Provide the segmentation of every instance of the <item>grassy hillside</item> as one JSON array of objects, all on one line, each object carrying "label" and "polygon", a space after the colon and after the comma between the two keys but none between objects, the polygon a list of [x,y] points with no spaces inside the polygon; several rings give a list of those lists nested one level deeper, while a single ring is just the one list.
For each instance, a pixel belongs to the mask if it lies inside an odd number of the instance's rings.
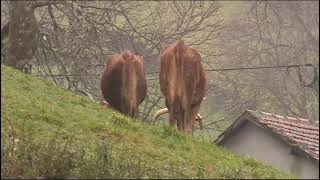
[{"label": "grassy hillside", "polygon": [[265,165],[250,158],[244,158],[233,154],[224,149],[214,146],[210,142],[198,140],[188,135],[184,135],[165,125],[147,125],[135,120],[130,119],[111,110],[105,109],[86,97],[82,97],[55,86],[52,82],[38,79],[24,74],[5,66],[1,66],[1,178],[16,177],[32,178],[39,177],[46,178],[50,177],[73,178],[186,178],[292,178],[292,176]]}]

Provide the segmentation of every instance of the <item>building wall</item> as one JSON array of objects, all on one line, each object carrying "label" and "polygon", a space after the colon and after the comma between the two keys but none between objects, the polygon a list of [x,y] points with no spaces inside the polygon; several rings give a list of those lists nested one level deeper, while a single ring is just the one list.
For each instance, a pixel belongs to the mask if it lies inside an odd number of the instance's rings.
[{"label": "building wall", "polygon": [[241,155],[253,157],[268,164],[278,168],[286,170],[296,175],[300,178],[319,178],[319,163],[315,163],[308,159],[291,153],[291,148],[286,144],[280,140],[276,137],[272,136],[271,133],[259,127],[253,123],[248,121],[241,127],[232,134],[227,138],[221,144],[233,152]]}]

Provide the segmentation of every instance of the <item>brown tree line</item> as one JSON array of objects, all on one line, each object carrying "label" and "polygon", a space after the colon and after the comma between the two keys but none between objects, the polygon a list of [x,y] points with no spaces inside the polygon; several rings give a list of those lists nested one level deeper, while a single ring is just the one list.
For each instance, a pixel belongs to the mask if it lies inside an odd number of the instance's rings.
[{"label": "brown tree line", "polygon": [[[53,80],[57,84],[63,86],[67,89],[89,95],[96,100],[101,100],[100,84],[100,75],[108,55],[125,50],[130,50],[144,56],[148,83],[148,94],[140,109],[140,118],[146,121],[150,121],[154,112],[162,106],[164,102],[159,90],[158,74],[159,66],[159,53],[164,46],[183,38],[187,44],[196,48],[200,51],[206,69],[237,67],[242,67],[310,63],[319,68],[319,2],[243,2],[243,13],[235,16],[223,24],[222,7],[223,2],[177,1],[162,1],[156,2],[132,1],[1,1],[1,31],[2,39],[1,62],[22,69],[28,66],[32,75]],[[225,122],[230,122],[245,109],[258,109],[285,115],[302,117],[319,120],[319,97],[318,80],[309,87],[305,87],[301,82],[307,83],[313,80],[314,73],[312,69],[301,67],[300,72],[296,69],[281,70],[269,69],[212,72],[208,70],[209,89],[207,98],[203,104],[202,112],[206,118],[205,129],[223,130]],[[19,45],[19,38],[27,42],[24,52]],[[214,112],[222,112],[223,116],[217,119]]]}]

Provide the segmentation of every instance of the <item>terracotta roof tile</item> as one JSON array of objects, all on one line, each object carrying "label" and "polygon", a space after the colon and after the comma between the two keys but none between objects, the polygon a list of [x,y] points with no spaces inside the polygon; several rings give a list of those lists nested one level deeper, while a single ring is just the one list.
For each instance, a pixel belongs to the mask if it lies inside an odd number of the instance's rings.
[{"label": "terracotta roof tile", "polygon": [[288,117],[260,111],[256,111],[248,110],[254,116],[255,116],[258,123],[264,126],[269,128],[280,135],[290,143],[294,144],[307,153],[313,157],[319,160],[319,123],[310,121],[311,120],[300,118]]}]

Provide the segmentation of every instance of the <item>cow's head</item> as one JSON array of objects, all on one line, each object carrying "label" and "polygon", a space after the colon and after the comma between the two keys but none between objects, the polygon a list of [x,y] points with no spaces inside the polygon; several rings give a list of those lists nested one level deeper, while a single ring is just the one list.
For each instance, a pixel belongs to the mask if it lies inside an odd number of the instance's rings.
[{"label": "cow's head", "polygon": [[[154,123],[155,122],[159,120],[160,116],[165,114],[169,113],[169,112],[168,108],[164,108],[162,109],[161,109],[155,113],[155,114],[153,118]],[[200,128],[202,131],[203,127],[203,120],[204,118],[198,113],[196,117],[195,121],[198,121],[199,123]]]}]

